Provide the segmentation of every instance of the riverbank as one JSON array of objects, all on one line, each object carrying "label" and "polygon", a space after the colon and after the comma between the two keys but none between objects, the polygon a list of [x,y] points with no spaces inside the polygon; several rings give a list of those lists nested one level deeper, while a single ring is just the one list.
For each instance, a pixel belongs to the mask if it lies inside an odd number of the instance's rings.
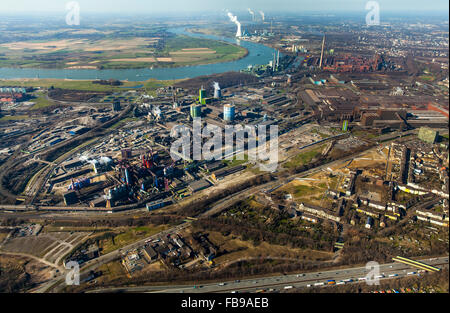
[{"label": "riverbank", "polygon": [[[196,65],[189,65],[173,67],[155,68],[127,69],[105,69],[101,70],[87,69],[46,69],[24,68],[0,68],[0,79],[11,79],[16,80],[24,78],[51,79],[92,80],[105,80],[112,79],[133,82],[141,82],[154,79],[162,81],[184,79],[233,71],[237,72],[251,65],[267,64],[273,57],[273,49],[261,44],[233,39],[213,36],[192,34],[185,31],[183,27],[171,30],[177,35],[194,36],[203,39],[208,39],[218,42],[222,41],[229,44],[226,46],[236,45],[240,46],[243,52],[238,59],[231,61],[226,61],[217,63],[218,59],[214,60],[216,63]],[[206,63],[203,59],[201,63]],[[208,48],[212,50],[213,46]]]}]

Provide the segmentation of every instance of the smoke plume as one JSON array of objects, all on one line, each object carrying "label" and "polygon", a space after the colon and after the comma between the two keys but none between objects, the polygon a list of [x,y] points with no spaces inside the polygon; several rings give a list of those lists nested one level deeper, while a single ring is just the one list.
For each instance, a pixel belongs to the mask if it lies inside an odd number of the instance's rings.
[{"label": "smoke plume", "polygon": [[259,11],[259,12],[261,16],[263,21],[265,20],[265,13],[263,11]]},{"label": "smoke plume", "polygon": [[238,20],[236,16],[235,16],[230,12],[228,12],[228,16],[232,22],[234,22],[237,26],[237,30],[236,37],[242,37],[241,27],[241,23]]},{"label": "smoke plume", "polygon": [[248,7],[248,11],[252,16],[252,21],[256,20],[255,19],[255,13],[249,8]]}]

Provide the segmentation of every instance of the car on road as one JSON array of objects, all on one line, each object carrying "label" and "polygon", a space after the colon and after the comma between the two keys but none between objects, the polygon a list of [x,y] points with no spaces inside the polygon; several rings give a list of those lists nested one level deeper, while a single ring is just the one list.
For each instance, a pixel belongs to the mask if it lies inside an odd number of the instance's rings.
[{"label": "car on road", "polygon": [[389,277],[396,277],[399,275],[397,274],[390,274]]},{"label": "car on road", "polygon": [[297,274],[296,277],[303,277],[306,275],[304,274]]},{"label": "car on road", "polygon": [[408,272],[407,275],[413,275],[417,273],[414,271],[412,272]]},{"label": "car on road", "polygon": [[225,283],[219,283],[219,286],[225,286],[227,284]]},{"label": "car on road", "polygon": [[291,289],[294,287],[292,286],[285,286],[284,289]]}]

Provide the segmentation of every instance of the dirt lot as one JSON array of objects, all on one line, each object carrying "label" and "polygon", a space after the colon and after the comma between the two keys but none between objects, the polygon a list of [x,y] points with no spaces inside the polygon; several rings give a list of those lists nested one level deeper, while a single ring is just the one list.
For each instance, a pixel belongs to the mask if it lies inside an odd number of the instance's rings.
[{"label": "dirt lot", "polygon": [[65,232],[55,232],[51,233],[41,233],[36,236],[32,235],[21,237],[12,237],[5,242],[0,251],[34,256],[39,260],[53,264],[57,266],[64,255],[65,255],[79,243],[85,239],[90,233],[84,232],[77,232],[73,233]]},{"label": "dirt lot", "polygon": [[[53,274],[53,269],[50,267],[42,263],[32,259],[21,256],[12,256],[0,255],[0,267],[5,273],[10,272],[14,270],[15,275],[19,275],[21,277],[10,277],[15,280],[19,279],[22,281],[24,289],[28,289],[34,286],[42,283],[47,281],[52,278]],[[9,279],[6,274],[0,278],[0,284],[5,282],[3,280]],[[5,292],[9,290],[0,290],[0,292]],[[16,293],[20,290],[15,290]],[[24,291],[23,289],[20,291]]]}]

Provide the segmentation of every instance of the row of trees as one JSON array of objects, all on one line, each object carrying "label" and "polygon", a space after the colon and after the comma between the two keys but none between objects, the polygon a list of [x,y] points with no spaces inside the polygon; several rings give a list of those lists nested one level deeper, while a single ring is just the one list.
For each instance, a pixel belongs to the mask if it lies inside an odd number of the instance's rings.
[{"label": "row of trees", "polygon": [[[265,207],[261,208],[249,207],[248,201],[241,201],[228,211],[231,212],[241,212],[244,214],[229,214],[211,218],[203,218],[194,222],[194,227],[204,231],[215,231],[219,230],[224,234],[232,234],[236,236],[240,236],[243,241],[252,241],[254,245],[264,242],[298,248],[305,248],[330,251],[338,235],[333,229],[326,229],[326,226],[317,225],[312,228],[307,230],[298,227],[300,222],[295,222],[289,219],[288,215],[284,212]],[[266,217],[262,219],[259,217]]]}]

